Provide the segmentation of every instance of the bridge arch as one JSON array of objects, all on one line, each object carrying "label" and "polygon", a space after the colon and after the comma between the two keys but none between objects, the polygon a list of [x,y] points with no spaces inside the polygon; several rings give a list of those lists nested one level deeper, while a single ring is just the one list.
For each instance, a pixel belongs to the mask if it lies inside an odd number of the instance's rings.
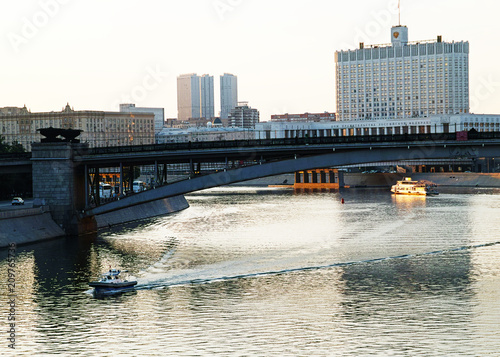
[{"label": "bridge arch", "polygon": [[97,215],[159,199],[181,195],[196,191],[260,178],[299,171],[373,162],[427,159],[437,159],[455,157],[476,157],[482,155],[498,154],[498,148],[489,146],[485,147],[480,145],[475,146],[469,145],[457,146],[437,145],[422,145],[414,146],[409,145],[401,147],[368,147],[364,149],[342,150],[331,149],[331,153],[300,157],[278,161],[273,161],[196,177],[190,179],[177,182],[148,191],[86,211],[86,215]]}]

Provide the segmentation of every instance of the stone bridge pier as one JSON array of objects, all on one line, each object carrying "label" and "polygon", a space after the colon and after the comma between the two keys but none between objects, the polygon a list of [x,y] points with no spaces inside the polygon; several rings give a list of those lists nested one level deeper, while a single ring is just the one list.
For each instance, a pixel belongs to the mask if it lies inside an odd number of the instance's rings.
[{"label": "stone bridge pier", "polygon": [[96,222],[94,217],[86,217],[81,213],[85,207],[85,168],[74,161],[75,156],[85,153],[88,148],[88,144],[65,142],[41,142],[32,144],[33,191],[34,204],[43,204],[49,207],[53,220],[64,229],[67,235],[77,235],[97,230]]}]

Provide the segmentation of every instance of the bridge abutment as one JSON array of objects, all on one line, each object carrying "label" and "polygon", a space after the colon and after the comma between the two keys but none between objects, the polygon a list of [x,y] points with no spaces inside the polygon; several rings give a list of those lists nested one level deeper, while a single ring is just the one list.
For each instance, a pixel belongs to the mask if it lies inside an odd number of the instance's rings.
[{"label": "bridge abutment", "polygon": [[299,171],[295,172],[295,177],[294,188],[317,189],[338,189],[344,187],[344,178],[343,171],[339,171],[338,169],[333,169],[319,169]]},{"label": "bridge abutment", "polygon": [[76,154],[80,154],[88,149],[88,144],[64,142],[53,142],[49,143],[36,143],[32,144],[33,190],[33,197],[35,201],[39,200],[49,206],[53,220],[69,235],[77,235],[97,230],[97,226],[94,217],[84,217],[80,213],[85,207],[85,194],[84,167],[75,163],[74,158]]}]

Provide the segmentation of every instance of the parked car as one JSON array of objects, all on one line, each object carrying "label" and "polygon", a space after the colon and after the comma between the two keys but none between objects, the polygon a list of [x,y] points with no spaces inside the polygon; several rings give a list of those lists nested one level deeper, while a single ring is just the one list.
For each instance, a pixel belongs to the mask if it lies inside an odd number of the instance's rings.
[{"label": "parked car", "polygon": [[12,200],[12,205],[24,205],[24,200],[20,197],[14,197]]}]

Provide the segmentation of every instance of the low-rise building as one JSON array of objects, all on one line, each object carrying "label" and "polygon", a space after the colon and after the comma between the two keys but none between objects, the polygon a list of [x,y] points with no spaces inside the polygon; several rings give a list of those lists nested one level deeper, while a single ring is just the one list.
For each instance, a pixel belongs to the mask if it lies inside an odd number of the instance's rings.
[{"label": "low-rise building", "polygon": [[283,114],[277,114],[271,115],[271,121],[276,122],[311,122],[332,121],[336,121],[336,113],[325,112],[323,113],[314,113],[292,114],[287,113]]},{"label": "low-rise building", "polygon": [[177,142],[223,140],[260,139],[307,137],[348,136],[373,135],[384,135],[440,133],[452,133],[474,129],[480,132],[500,131],[500,115],[474,114],[459,114],[455,115],[435,115],[427,118],[402,119],[338,121],[280,121],[260,122],[250,129],[225,127],[210,123],[204,127],[188,127],[166,128],[159,134],[158,143]]},{"label": "low-rise building", "polygon": [[255,139],[272,138],[315,137],[340,136],[383,135],[412,134],[441,133],[450,133],[474,129],[480,132],[500,131],[500,115],[474,114],[445,114],[441,115],[434,115],[428,118],[361,120],[326,122],[278,122],[274,121],[258,123],[255,128]]},{"label": "low-rise building", "polygon": [[132,114],[141,113],[154,113],[154,123],[155,133],[159,133],[162,129],[164,125],[164,108],[150,107],[136,107],[135,104],[129,103],[124,104],[120,104],[120,112],[127,113],[134,113]]},{"label": "low-rise building", "polygon": [[242,128],[226,128],[211,124],[209,124],[205,127],[174,128],[164,128],[157,136],[157,142],[161,144],[166,143],[187,142],[210,141],[237,140],[247,140],[255,138],[254,130],[246,130]]}]

